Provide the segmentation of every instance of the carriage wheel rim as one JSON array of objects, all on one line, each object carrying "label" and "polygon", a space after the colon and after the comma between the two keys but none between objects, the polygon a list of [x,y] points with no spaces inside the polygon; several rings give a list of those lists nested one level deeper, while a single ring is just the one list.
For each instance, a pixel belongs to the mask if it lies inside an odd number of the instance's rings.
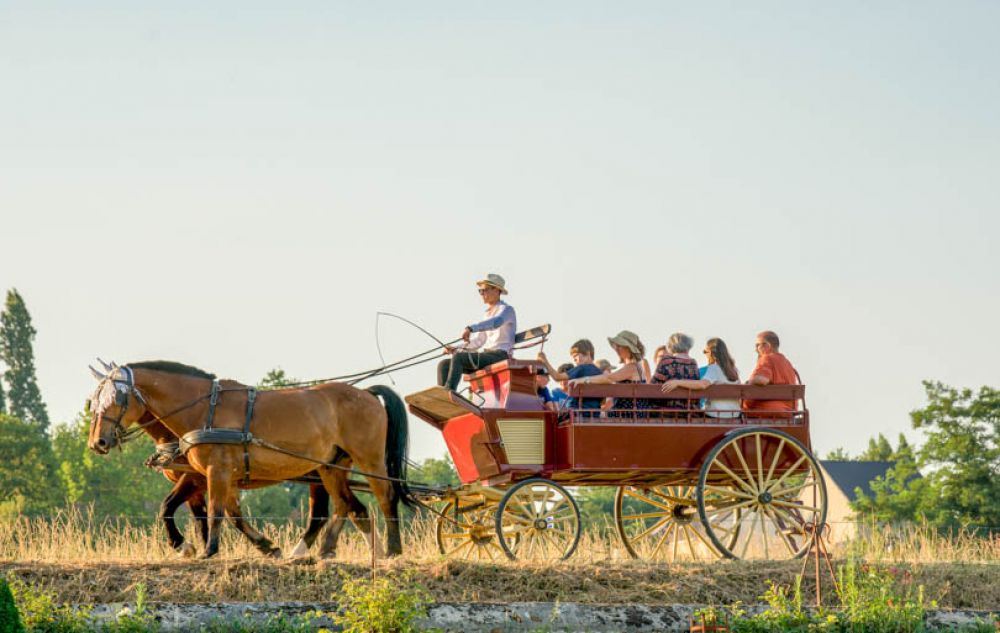
[{"label": "carriage wheel rim", "polygon": [[542,560],[563,560],[570,557],[578,545],[581,533],[581,521],[578,507],[574,498],[561,486],[547,479],[533,478],[518,483],[510,488],[501,500],[496,509],[495,530],[500,547],[511,560],[525,559]]},{"label": "carriage wheel rim", "polygon": [[[710,451],[703,463],[698,482],[698,511],[705,530],[720,553],[727,558],[746,558],[748,554],[763,553],[766,559],[794,559],[805,555],[810,545],[804,525],[825,523],[827,507],[826,487],[816,459],[802,443],[787,433],[775,429],[751,428],[738,431],[725,438]],[[736,514],[730,526],[726,526],[722,517]]]},{"label": "carriage wheel rim", "polygon": [[[634,559],[676,561],[682,558],[694,561],[715,559],[722,556],[704,532],[697,510],[696,485],[681,482],[648,487],[622,486],[617,489],[614,505],[615,526],[626,552]],[[638,510],[626,508],[626,498],[633,498],[633,505],[639,505]]]}]

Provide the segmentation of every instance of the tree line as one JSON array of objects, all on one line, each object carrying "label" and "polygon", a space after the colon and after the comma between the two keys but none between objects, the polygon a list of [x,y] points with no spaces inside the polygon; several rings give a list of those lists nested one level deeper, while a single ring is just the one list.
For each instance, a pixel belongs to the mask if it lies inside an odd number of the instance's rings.
[{"label": "tree line", "polygon": [[[162,475],[143,466],[154,447],[146,435],[103,457],[86,448],[90,417],[82,410],[71,420],[50,427],[49,416],[36,381],[33,348],[36,332],[22,296],[13,288],[7,294],[0,320],[0,495],[0,520],[24,516],[46,516],[70,506],[89,508],[98,516],[152,520],[171,485]],[[923,444],[913,447],[902,433],[895,446],[881,434],[870,440],[868,448],[855,457],[838,448],[826,458],[889,461],[896,465],[871,485],[872,496],[860,495],[854,507],[862,517],[884,522],[920,521],[945,529],[961,526],[995,528],[1000,525],[1000,390],[984,386],[977,390],[955,388],[936,382],[926,381],[926,405],[910,413],[912,427],[922,434]],[[244,505],[248,515],[275,519],[300,518],[307,507],[308,488],[289,483],[244,493]],[[585,523],[604,526],[612,515],[613,488],[580,488],[577,497]],[[457,485],[458,479],[448,457],[426,459],[411,470],[412,480],[432,485]],[[262,389],[280,388],[296,381],[278,367],[265,375],[257,385]]]}]

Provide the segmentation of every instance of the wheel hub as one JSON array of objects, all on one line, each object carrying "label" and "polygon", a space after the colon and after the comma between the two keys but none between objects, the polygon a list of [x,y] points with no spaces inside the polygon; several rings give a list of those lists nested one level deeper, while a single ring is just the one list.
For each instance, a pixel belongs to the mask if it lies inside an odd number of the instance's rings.
[{"label": "wheel hub", "polygon": [[688,524],[692,522],[695,516],[692,506],[677,504],[673,508],[671,513],[675,522],[679,524]]},{"label": "wheel hub", "polygon": [[534,520],[533,527],[538,530],[542,530],[547,529],[548,525],[547,521],[543,518],[539,518]]},{"label": "wheel hub", "polygon": [[765,491],[758,496],[758,501],[762,504],[770,504],[773,498],[770,492]]}]

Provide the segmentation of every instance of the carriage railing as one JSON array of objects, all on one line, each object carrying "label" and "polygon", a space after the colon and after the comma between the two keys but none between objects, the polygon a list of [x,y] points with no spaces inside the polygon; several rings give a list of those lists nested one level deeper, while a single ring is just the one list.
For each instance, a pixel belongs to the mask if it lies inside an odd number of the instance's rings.
[{"label": "carriage railing", "polygon": [[[584,398],[599,399],[626,399],[632,401],[630,408],[562,408],[559,417],[561,422],[582,423],[595,422],[638,423],[659,422],[733,425],[755,424],[799,425],[808,422],[808,411],[805,405],[805,385],[713,385],[703,390],[678,389],[664,394],[660,384],[583,384],[569,386],[568,395],[582,402]],[[782,401],[795,403],[792,410],[778,410],[763,408],[756,404],[765,401]],[[735,404],[725,407],[716,406],[722,400]],[[712,402],[715,406],[704,406]]]}]

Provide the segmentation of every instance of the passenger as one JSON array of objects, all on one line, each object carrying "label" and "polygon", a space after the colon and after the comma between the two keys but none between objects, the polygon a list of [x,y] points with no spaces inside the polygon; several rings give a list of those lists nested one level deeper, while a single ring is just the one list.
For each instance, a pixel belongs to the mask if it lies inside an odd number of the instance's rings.
[{"label": "passenger", "polygon": [[667,347],[664,345],[660,345],[662,346],[657,347],[654,353],[653,357],[654,361],[653,365],[657,366],[662,358],[667,354]]},{"label": "passenger", "polygon": [[[592,342],[587,339],[580,339],[573,344],[570,349],[570,355],[575,365],[563,365],[554,371],[543,351],[537,355],[538,360],[543,363],[554,379],[560,381],[567,381],[580,378],[603,375],[602,370],[593,363],[594,349]],[[576,398],[568,398],[563,406],[570,409],[599,409],[601,404],[601,398],[584,398],[581,407]],[[563,385],[564,391],[567,385]]]},{"label": "passenger", "polygon": [[[664,383],[670,380],[699,380],[699,371],[696,361],[690,357],[689,353],[694,343],[692,337],[682,333],[673,333],[666,344],[667,352],[660,360],[651,381],[653,383]],[[697,408],[698,403],[682,399],[651,400],[650,406],[666,409],[682,409]]]},{"label": "passenger", "polygon": [[546,409],[554,411],[558,410],[558,406],[555,401],[552,394],[547,386],[549,382],[550,377],[543,368],[536,376],[536,386],[538,395],[542,400],[543,404]]},{"label": "passenger", "polygon": [[[662,391],[668,393],[679,388],[702,390],[713,384],[736,384],[739,380],[738,371],[724,341],[718,338],[712,338],[707,341],[704,351],[708,364],[701,378],[697,380],[679,379],[670,379],[663,384]],[[737,400],[719,399],[703,401],[707,416],[719,418],[735,418],[740,416],[740,404]]]},{"label": "passenger", "polygon": [[477,283],[479,293],[487,307],[485,320],[466,326],[462,334],[463,343],[457,347],[445,346],[446,353],[452,354],[452,358],[441,361],[438,366],[438,384],[454,391],[457,387],[463,374],[482,369],[492,364],[509,358],[514,345],[516,330],[516,317],[514,309],[505,302],[500,300],[500,296],[507,293],[504,279],[499,275],[491,273]]},{"label": "passenger", "polygon": [[[763,331],[756,336],[755,346],[758,356],[757,363],[747,382],[751,385],[767,385],[771,384],[784,385],[800,384],[798,374],[788,359],[779,352],[779,337],[772,331]],[[795,400],[743,400],[742,407],[744,411],[765,412],[782,412],[795,411],[797,407]],[[786,415],[769,416],[765,414],[760,414],[753,417],[790,417]]]},{"label": "passenger", "polygon": [[[610,337],[608,341],[618,355],[621,365],[618,369],[606,374],[590,376],[571,380],[569,384],[641,384],[647,382],[646,378],[647,374],[644,369],[644,355],[645,349],[637,335],[630,331],[624,329],[614,337]],[[632,416],[635,409],[643,408],[641,399],[625,398],[615,398],[612,406],[608,413],[608,417],[627,417]],[[641,413],[638,417],[644,417]]]},{"label": "passenger", "polygon": [[601,369],[602,373],[607,374],[611,373],[613,371],[613,367],[610,362],[606,359],[598,359],[595,363],[598,368]]},{"label": "passenger", "polygon": [[569,398],[567,391],[568,379],[566,375],[574,366],[570,363],[564,363],[558,367],[554,373],[563,377],[557,378],[559,387],[553,390],[553,396],[556,406],[563,409],[566,405],[565,403]]}]

